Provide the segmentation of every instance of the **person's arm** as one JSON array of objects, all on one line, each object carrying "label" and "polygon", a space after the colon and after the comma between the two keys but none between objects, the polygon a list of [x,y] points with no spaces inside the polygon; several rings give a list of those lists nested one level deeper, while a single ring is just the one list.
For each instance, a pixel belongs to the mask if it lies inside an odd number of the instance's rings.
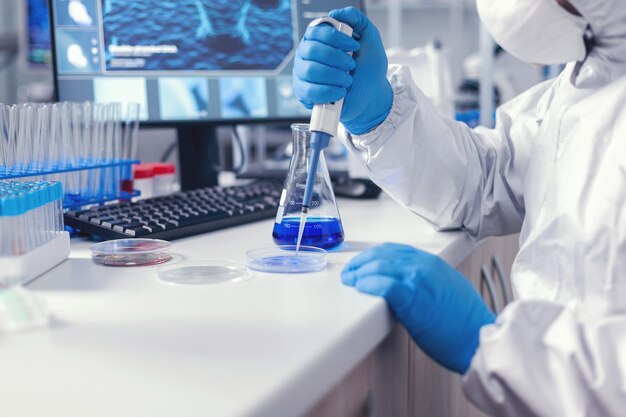
[{"label": "person's arm", "polygon": [[505,417],[572,416],[589,417],[614,417],[626,415],[626,314],[597,317],[584,315],[571,308],[541,301],[518,301],[506,308],[494,324],[482,327],[479,347],[463,380],[466,394],[471,401],[489,414]]},{"label": "person's arm", "polygon": [[356,40],[326,25],[308,28],[295,56],[293,74],[294,93],[305,106],[311,108],[316,104],[333,102],[345,99],[340,119],[347,132],[353,135],[347,145],[367,167],[373,180],[402,204],[426,218],[442,229],[463,228],[476,238],[519,231],[524,216],[523,181],[530,153],[531,143],[539,127],[540,100],[549,88],[548,84],[539,85],[498,109],[496,129],[471,129],[461,123],[442,118],[412,80],[409,70],[405,68],[392,68],[386,77],[388,66],[384,48],[379,32],[366,16],[353,7],[331,11],[330,16],[352,26]]},{"label": "person's arm", "polygon": [[400,203],[433,223],[440,229],[463,228],[476,238],[519,231],[524,215],[523,184],[532,141],[537,132],[539,115],[543,110],[540,101],[549,87],[548,82],[538,85],[498,109],[495,129],[478,128],[473,130],[466,125],[440,116],[427,98],[414,83],[407,68],[395,66],[389,69],[388,75],[394,94],[392,109],[388,117],[374,130],[359,136],[343,132],[344,143],[365,166],[373,181]]}]

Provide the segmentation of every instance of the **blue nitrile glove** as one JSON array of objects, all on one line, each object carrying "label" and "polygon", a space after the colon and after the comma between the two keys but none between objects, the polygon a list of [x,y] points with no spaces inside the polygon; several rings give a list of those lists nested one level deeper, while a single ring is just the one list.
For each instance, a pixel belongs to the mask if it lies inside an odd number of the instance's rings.
[{"label": "blue nitrile glove", "polygon": [[[297,50],[293,70],[293,83],[295,95],[309,110],[315,104],[335,102],[345,97],[340,121],[351,134],[364,134],[373,129],[385,120],[390,112],[393,101],[393,91],[386,77],[388,62],[379,32],[366,16],[353,7],[331,11],[330,16],[351,26],[358,41],[336,30],[331,26],[326,24],[308,28]],[[352,58],[346,52],[355,52]]]},{"label": "blue nitrile glove", "polygon": [[478,346],[480,327],[495,322],[495,316],[487,307],[477,292],[466,278],[438,257],[405,245],[386,243],[363,252],[350,261],[341,273],[344,284],[352,286],[363,292],[384,297],[393,313],[406,328],[413,339],[424,352],[444,367],[461,374],[465,373]]}]

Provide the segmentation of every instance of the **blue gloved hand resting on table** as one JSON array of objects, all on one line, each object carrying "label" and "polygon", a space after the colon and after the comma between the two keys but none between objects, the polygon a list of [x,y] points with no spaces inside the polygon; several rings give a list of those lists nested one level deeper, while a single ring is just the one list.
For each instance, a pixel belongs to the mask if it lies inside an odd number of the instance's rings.
[{"label": "blue gloved hand resting on table", "polygon": [[352,286],[365,293],[384,297],[395,316],[406,328],[413,339],[422,350],[441,365],[462,375],[468,369],[479,342],[479,330],[484,325],[494,323],[495,317],[468,280],[438,257],[404,245],[387,243],[365,251],[353,258],[344,269],[341,276],[344,284]]},{"label": "blue gloved hand resting on table", "polygon": [[[297,50],[294,62],[293,81],[295,95],[309,110],[315,104],[334,102],[345,98],[340,121],[351,134],[364,134],[373,129],[385,120],[390,112],[393,101],[393,91],[386,77],[388,62],[379,32],[366,16],[353,7],[331,11],[330,16],[351,26],[358,41],[336,30],[328,24],[308,28]],[[353,58],[347,52],[354,52]]]}]

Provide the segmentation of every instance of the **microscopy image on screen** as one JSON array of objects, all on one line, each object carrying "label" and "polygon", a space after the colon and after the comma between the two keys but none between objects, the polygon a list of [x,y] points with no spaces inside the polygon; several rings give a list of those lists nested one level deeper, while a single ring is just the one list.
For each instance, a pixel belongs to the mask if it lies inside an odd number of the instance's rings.
[{"label": "microscopy image on screen", "polygon": [[276,79],[276,89],[275,89],[277,108],[277,112],[279,116],[309,116],[311,113],[295,96],[292,86],[292,81],[291,77],[281,77]]},{"label": "microscopy image on screen", "polygon": [[291,0],[133,0],[102,0],[103,21],[106,50],[106,66],[108,71],[222,71],[255,70],[270,71],[278,69],[287,61],[294,47],[292,9]]},{"label": "microscopy image on screen", "polygon": [[159,78],[158,82],[159,90],[159,101],[161,118],[167,120],[178,120],[204,118],[208,116],[209,96],[209,87],[207,79],[195,77],[173,78]]},{"label": "microscopy image on screen", "polygon": [[101,67],[100,52],[98,45],[98,33],[95,31],[64,31],[59,30],[57,33],[56,50],[57,54],[56,56],[59,72],[65,74],[86,74],[99,72]]},{"label": "microscopy image on screen", "polygon": [[97,22],[97,0],[55,0],[57,5],[56,10],[56,20],[58,25],[76,27],[93,27]]},{"label": "microscopy image on screen", "polygon": [[264,78],[257,77],[237,78],[228,78],[224,77],[219,79],[220,91],[221,115],[225,118],[267,117],[268,113],[267,100],[267,93],[266,82]]},{"label": "microscopy image on screen", "polygon": [[105,103],[121,103],[125,104],[132,103],[140,103],[140,120],[148,120],[148,105],[146,79],[139,77],[99,77],[94,79],[94,98],[96,102]]}]

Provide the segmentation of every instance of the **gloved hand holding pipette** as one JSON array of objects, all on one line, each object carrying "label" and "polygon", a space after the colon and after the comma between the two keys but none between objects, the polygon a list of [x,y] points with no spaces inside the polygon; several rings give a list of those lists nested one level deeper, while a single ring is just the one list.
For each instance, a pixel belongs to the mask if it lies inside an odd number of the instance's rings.
[{"label": "gloved hand holding pipette", "polygon": [[[363,134],[373,129],[385,120],[390,112],[393,101],[393,92],[386,75],[388,63],[379,32],[366,16],[353,7],[343,9],[335,10],[330,13],[331,17],[353,28],[355,34],[351,37],[327,25],[309,26],[297,50],[294,65],[294,91],[299,100],[310,109],[316,104],[335,102],[344,98],[340,121],[351,134]],[[349,51],[353,53],[353,57],[348,56]]]},{"label": "gloved hand holding pipette", "polygon": [[[381,39],[377,30],[362,13],[354,8],[347,8],[331,12],[331,17],[317,19],[311,22],[303,40],[299,46],[294,65],[294,89],[297,97],[308,107],[313,109],[311,121],[311,146],[312,152],[308,176],[303,198],[297,248],[299,248],[310,205],[319,156],[323,149],[327,147],[331,137],[336,136],[339,120],[352,133],[361,134],[369,131],[386,119],[390,111],[393,100],[393,93],[390,85],[386,78],[387,61]],[[344,108],[344,97],[351,103]],[[353,39],[353,35],[361,41],[362,46]],[[353,70],[353,76],[348,72]],[[352,53],[356,53],[353,60]]]},{"label": "gloved hand holding pipette", "polygon": [[[328,145],[331,138],[337,135],[339,121],[343,106],[343,99],[339,97],[320,103],[313,103],[313,109],[310,126],[311,136],[311,154],[302,202],[302,209],[296,248],[296,254],[298,254],[304,231],[311,203],[320,157],[323,151]],[[354,30],[348,25],[330,17],[317,18],[309,24],[309,30],[313,31],[317,28],[324,28],[330,25],[329,29],[342,34],[350,40]],[[349,78],[346,72],[343,73],[345,83]],[[347,52],[348,55],[352,55],[352,52]]]}]

